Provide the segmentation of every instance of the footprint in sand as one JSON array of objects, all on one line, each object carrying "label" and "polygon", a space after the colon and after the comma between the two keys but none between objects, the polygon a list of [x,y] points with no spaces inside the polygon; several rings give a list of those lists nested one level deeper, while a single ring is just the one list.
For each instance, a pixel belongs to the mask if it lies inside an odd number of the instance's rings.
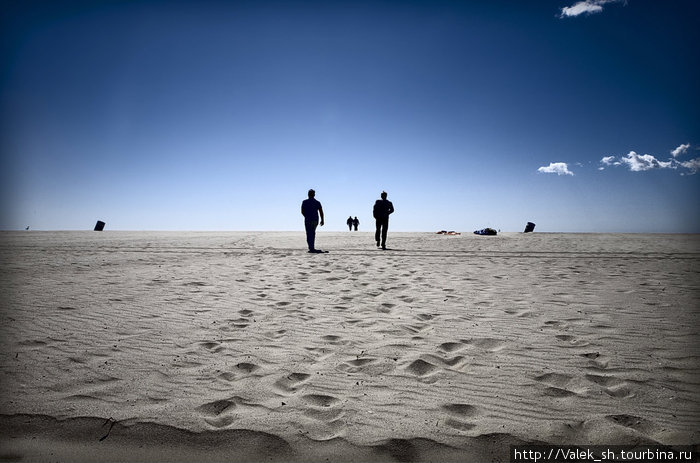
[{"label": "footprint in sand", "polygon": [[342,418],[343,412],[342,407],[338,407],[342,402],[337,398],[333,396],[320,394],[309,394],[301,397],[301,401],[308,406],[303,413],[305,416],[321,422],[316,426],[311,426],[312,433],[317,439],[326,440],[331,439],[338,436],[347,425]]},{"label": "footprint in sand", "polygon": [[577,395],[575,392],[569,390],[551,386],[545,389],[544,395],[551,397],[560,398],[569,397]]},{"label": "footprint in sand", "polygon": [[491,352],[497,352],[504,349],[506,347],[506,343],[502,340],[494,338],[473,338],[475,339],[461,340],[462,343],[468,346],[477,348],[485,350]]},{"label": "footprint in sand", "polygon": [[254,364],[245,362],[241,362],[236,365],[236,369],[245,373],[250,374],[256,371],[261,368],[259,366]]},{"label": "footprint in sand", "polygon": [[217,400],[219,401],[210,402],[202,405],[196,408],[197,411],[204,415],[209,416],[218,416],[227,411],[228,410],[230,411],[236,407],[235,403],[229,400]]},{"label": "footprint in sand", "polygon": [[557,373],[547,373],[533,378],[537,381],[550,385],[563,388],[570,383],[573,377],[569,375]]},{"label": "footprint in sand", "polygon": [[620,415],[609,415],[604,417],[609,421],[618,425],[633,429],[645,435],[651,435],[659,431],[660,427],[657,424],[643,418],[630,415],[622,414]]},{"label": "footprint in sand", "polygon": [[220,343],[213,341],[203,341],[205,342],[200,342],[200,346],[201,346],[210,351],[214,353],[217,353],[223,350],[224,350],[224,348]]},{"label": "footprint in sand", "polygon": [[447,357],[443,355],[424,354],[422,357],[425,362],[438,365],[441,364],[446,367],[453,368],[456,366],[461,366],[465,361],[465,357],[460,355],[452,357]]},{"label": "footprint in sand", "polygon": [[307,404],[316,407],[326,408],[331,407],[335,405],[341,401],[337,398],[333,396],[318,394],[311,394],[309,395],[305,395],[301,397],[301,400]]},{"label": "footprint in sand", "polygon": [[264,336],[270,339],[276,340],[281,338],[284,337],[287,332],[286,330],[282,329],[283,330],[271,331],[270,331],[263,333]]},{"label": "footprint in sand", "polygon": [[337,419],[343,413],[342,409],[332,408],[325,409],[321,410],[313,408],[308,408],[302,413],[306,416],[320,421],[329,422]]},{"label": "footprint in sand", "polygon": [[203,416],[204,421],[213,427],[218,428],[223,428],[233,423],[234,417],[227,414],[234,410],[236,406],[234,402],[227,400],[219,400],[201,405],[195,409]]},{"label": "footprint in sand", "polygon": [[326,342],[333,344],[342,344],[346,343],[345,341],[341,341],[341,336],[333,335],[325,335],[320,338]]},{"label": "footprint in sand", "polygon": [[310,374],[302,373],[292,373],[276,381],[273,386],[277,391],[283,395],[287,395],[295,393],[299,386],[310,378],[312,376]]},{"label": "footprint in sand", "polygon": [[439,367],[431,363],[425,361],[420,359],[414,361],[406,367],[407,371],[412,374],[419,377],[424,377],[429,375],[436,371]]},{"label": "footprint in sand", "polygon": [[369,357],[363,357],[350,360],[340,363],[337,367],[338,370],[346,373],[362,373],[373,376],[376,375],[383,374],[394,369],[395,367],[394,362],[380,361],[380,359]]},{"label": "footprint in sand", "polygon": [[448,353],[451,353],[459,350],[464,348],[465,347],[463,343],[457,342],[448,342],[441,344],[438,346],[438,350]]},{"label": "footprint in sand", "polygon": [[396,306],[394,304],[386,303],[382,303],[380,307],[376,309],[378,313],[389,314],[392,312],[392,307]]},{"label": "footprint in sand", "polygon": [[585,347],[590,345],[590,343],[586,341],[578,339],[574,336],[570,335],[561,334],[554,337],[560,341],[565,342],[569,344],[569,346],[563,346],[566,347],[579,347],[577,348]]},{"label": "footprint in sand", "polygon": [[607,376],[588,374],[584,377],[589,381],[600,385],[606,387],[613,387],[624,383],[624,381],[620,379],[613,376]]},{"label": "footprint in sand", "polygon": [[246,318],[239,318],[235,319],[229,319],[225,321],[229,324],[226,326],[220,327],[221,331],[227,331],[229,330],[231,326],[238,329],[245,328],[250,324],[250,320]]},{"label": "footprint in sand", "polygon": [[612,376],[606,376],[590,374],[586,375],[587,380],[603,387],[604,392],[614,397],[623,398],[631,398],[637,395],[633,392],[629,382]]},{"label": "footprint in sand", "polygon": [[376,359],[370,358],[357,358],[357,359],[349,361],[347,363],[353,366],[360,367],[368,364],[373,363],[377,360]]},{"label": "footprint in sand", "polygon": [[564,322],[560,321],[545,321],[544,324],[544,328],[561,328],[563,329],[568,328],[568,324]]},{"label": "footprint in sand", "polygon": [[514,309],[507,309],[506,308],[505,313],[509,315],[514,315],[521,318],[532,317],[536,315],[530,310],[526,309],[516,309],[512,308]]},{"label": "footprint in sand", "polygon": [[598,352],[588,352],[590,353],[578,354],[582,357],[589,359],[591,366],[585,368],[599,371],[608,369],[609,363],[609,359],[602,355]]},{"label": "footprint in sand", "polygon": [[464,420],[478,415],[479,411],[475,406],[467,404],[458,403],[456,404],[447,404],[442,406],[441,410],[449,415],[445,422],[445,424],[457,430],[466,431],[470,430],[476,427],[477,425]]},{"label": "footprint in sand", "polygon": [[547,373],[533,378],[549,387],[544,390],[544,395],[557,398],[568,397],[578,395],[578,393],[566,388],[574,377],[564,374],[556,373]]},{"label": "footprint in sand", "polygon": [[[411,334],[418,334],[422,331],[426,330],[429,326],[422,324],[414,324],[412,325],[402,325],[401,328]],[[423,338],[418,338],[421,339]]]},{"label": "footprint in sand", "polygon": [[221,373],[218,377],[230,382],[231,382],[239,378],[247,376],[252,374],[262,367],[252,363],[243,362],[236,364],[235,368],[233,368],[233,371],[228,371]]}]

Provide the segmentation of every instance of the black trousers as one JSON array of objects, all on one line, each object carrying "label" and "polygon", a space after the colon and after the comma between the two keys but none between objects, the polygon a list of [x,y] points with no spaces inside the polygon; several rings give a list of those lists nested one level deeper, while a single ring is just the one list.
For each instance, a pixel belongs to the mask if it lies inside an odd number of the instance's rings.
[{"label": "black trousers", "polygon": [[375,240],[379,246],[380,243],[380,236],[381,238],[381,245],[383,248],[386,244],[387,235],[389,219],[388,218],[376,218],[376,227]]},{"label": "black trousers", "polygon": [[315,241],[316,229],[318,225],[318,221],[305,221],[305,227],[308,247],[311,252],[315,249]]}]

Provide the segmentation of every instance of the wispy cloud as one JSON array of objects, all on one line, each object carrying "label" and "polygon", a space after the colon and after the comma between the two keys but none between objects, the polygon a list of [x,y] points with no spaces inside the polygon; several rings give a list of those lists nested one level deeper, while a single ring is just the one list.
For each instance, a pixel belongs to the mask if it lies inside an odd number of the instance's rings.
[{"label": "wispy cloud", "polygon": [[679,156],[680,155],[685,154],[690,147],[690,144],[682,144],[675,149],[671,151],[672,156],[675,158]]},{"label": "wispy cloud", "polygon": [[545,173],[555,173],[558,175],[569,175],[574,176],[573,172],[569,171],[567,163],[559,162],[554,163],[550,163],[549,166],[543,167],[538,168],[538,172]]},{"label": "wispy cloud", "polygon": [[562,8],[561,11],[560,18],[575,17],[584,14],[588,15],[602,12],[604,4],[620,2],[622,0],[584,0],[578,2],[571,6]]},{"label": "wispy cloud", "polygon": [[688,161],[683,162],[679,163],[681,167],[688,169],[690,170],[689,174],[692,175],[700,171],[700,158],[695,158]]},{"label": "wispy cloud", "polygon": [[692,175],[700,171],[700,158],[697,158],[682,162],[675,159],[678,156],[687,152],[690,148],[690,144],[684,144],[671,151],[673,158],[669,158],[667,161],[659,160],[655,156],[648,154],[640,155],[631,150],[627,155],[618,157],[614,156],[606,156],[601,159],[599,170],[604,170],[606,166],[624,166],[633,172],[640,172],[657,169],[687,169],[688,172],[681,172],[681,176],[687,174]]},{"label": "wispy cloud", "polygon": [[619,162],[616,162],[615,159],[616,159],[615,156],[606,156],[608,157],[604,157],[601,159],[601,163],[608,166],[611,165],[619,165]]}]

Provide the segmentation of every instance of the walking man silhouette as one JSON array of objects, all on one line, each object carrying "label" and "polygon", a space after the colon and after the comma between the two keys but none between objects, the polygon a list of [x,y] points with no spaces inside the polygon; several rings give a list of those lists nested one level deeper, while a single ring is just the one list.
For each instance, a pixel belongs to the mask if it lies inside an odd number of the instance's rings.
[{"label": "walking man silhouette", "polygon": [[320,216],[320,226],[324,226],[324,215],[321,203],[315,199],[315,191],[311,188],[308,192],[308,199],[304,200],[301,205],[301,212],[305,219],[305,225],[307,242],[309,249],[308,253],[320,253],[324,251],[315,249],[315,239],[316,229],[319,224],[319,214]]},{"label": "walking man silhouette", "polygon": [[381,194],[381,198],[375,202],[373,210],[373,215],[376,221],[376,225],[375,240],[378,246],[385,250],[386,248],[386,243],[389,219],[389,215],[394,212],[394,208],[392,202],[387,199],[387,194],[384,190]]}]

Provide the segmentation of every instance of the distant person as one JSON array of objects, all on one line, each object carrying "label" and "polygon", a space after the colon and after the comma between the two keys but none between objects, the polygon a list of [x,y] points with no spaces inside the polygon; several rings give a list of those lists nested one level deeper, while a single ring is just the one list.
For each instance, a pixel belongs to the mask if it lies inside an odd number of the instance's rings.
[{"label": "distant person", "polygon": [[[376,228],[375,239],[378,247],[380,247],[385,250],[386,248],[386,243],[389,219],[389,215],[394,212],[394,208],[392,202],[387,200],[387,194],[384,190],[381,194],[381,198],[375,202],[373,210],[373,215],[376,221]],[[380,241],[380,236],[381,238],[381,244]]]},{"label": "distant person", "polygon": [[346,222],[349,228],[349,231],[352,231],[353,221],[352,215],[351,217],[350,215]]},{"label": "distant person", "polygon": [[358,231],[359,223],[360,223],[358,218],[356,217],[355,217],[352,222],[352,224],[354,228],[355,231]]},{"label": "distant person", "polygon": [[319,214],[320,216],[320,226],[324,226],[324,215],[321,203],[315,199],[315,191],[311,188],[308,192],[308,199],[304,200],[301,205],[301,212],[305,219],[305,227],[308,247],[310,253],[319,253],[324,251],[322,251],[315,249],[315,239],[316,229],[319,224]]}]

